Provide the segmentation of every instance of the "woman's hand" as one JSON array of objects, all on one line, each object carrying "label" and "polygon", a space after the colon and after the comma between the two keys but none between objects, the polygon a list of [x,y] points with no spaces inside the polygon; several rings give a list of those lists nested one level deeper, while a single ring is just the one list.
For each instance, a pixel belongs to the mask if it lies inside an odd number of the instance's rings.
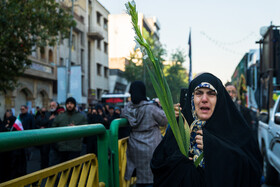
[{"label": "woman's hand", "polygon": [[197,144],[197,147],[202,150],[203,150],[203,131],[202,130],[198,130],[197,132],[197,136],[196,134],[195,138]]},{"label": "woman's hand", "polygon": [[180,103],[175,104],[173,105],[175,112],[175,116],[176,118],[179,117],[179,108],[181,111]]}]

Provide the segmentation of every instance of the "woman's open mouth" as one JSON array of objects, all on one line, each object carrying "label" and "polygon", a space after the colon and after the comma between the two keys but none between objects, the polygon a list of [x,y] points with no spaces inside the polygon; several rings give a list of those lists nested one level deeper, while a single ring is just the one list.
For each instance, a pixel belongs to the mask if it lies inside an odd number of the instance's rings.
[{"label": "woman's open mouth", "polygon": [[206,112],[210,111],[210,107],[200,107],[200,109],[202,112]]}]

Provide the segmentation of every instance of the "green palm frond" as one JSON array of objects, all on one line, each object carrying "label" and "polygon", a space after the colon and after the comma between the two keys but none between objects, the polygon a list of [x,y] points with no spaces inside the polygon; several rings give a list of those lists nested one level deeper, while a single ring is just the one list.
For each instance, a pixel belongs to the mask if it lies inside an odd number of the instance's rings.
[{"label": "green palm frond", "polygon": [[144,58],[149,57],[150,61],[147,61],[145,65],[146,66],[154,88],[158,98],[159,98],[160,102],[165,113],[178,145],[180,150],[182,154],[188,157],[189,148],[190,144],[190,133],[189,126],[186,121],[182,119],[181,112],[179,118],[179,123],[177,123],[173,106],[173,101],[171,93],[168,85],[159,63],[158,59],[155,58],[150,46],[148,44],[143,37],[140,31],[140,27],[138,25],[138,14],[136,10],[136,5],[134,1],[132,1],[125,4],[127,12],[131,17],[133,28],[136,34],[135,39],[137,46],[141,51],[144,57]]}]

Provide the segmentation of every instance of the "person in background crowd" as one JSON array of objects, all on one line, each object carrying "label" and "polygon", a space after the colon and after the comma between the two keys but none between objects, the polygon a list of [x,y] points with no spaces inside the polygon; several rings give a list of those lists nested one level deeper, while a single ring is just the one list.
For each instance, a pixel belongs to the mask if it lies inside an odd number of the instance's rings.
[{"label": "person in background crowd", "polygon": [[79,112],[85,116],[87,119],[87,113],[85,112],[83,107],[81,106],[78,107],[78,112]]},{"label": "person in background crowd", "polygon": [[160,100],[157,98],[155,98],[154,101],[155,102],[157,103],[158,107],[162,108],[161,103],[160,105]]},{"label": "person in background crowd", "polygon": [[57,113],[58,115],[64,113],[65,111],[64,107],[60,107],[57,109]]},{"label": "person in background crowd", "polygon": [[121,114],[121,110],[120,107],[115,107],[115,113],[117,118],[120,118]]},{"label": "person in background crowd", "polygon": [[[24,130],[29,130],[34,129],[36,128],[35,123],[35,119],[33,115],[29,113],[28,112],[28,107],[26,105],[22,105],[20,109],[21,111],[20,115],[19,116],[20,119]],[[33,150],[34,148],[33,147],[29,147],[25,149],[26,153],[26,159],[29,160],[30,160],[32,155],[33,155]]]},{"label": "person in background crowd", "polygon": [[40,114],[40,107],[38,105],[36,108],[35,115],[35,119],[37,119],[37,118]]},{"label": "person in background crowd", "polygon": [[50,123],[52,123],[54,119],[57,115],[57,110],[59,106],[57,102],[53,101],[50,102],[50,108],[49,110],[50,114],[50,118],[49,116]]},{"label": "person in background crowd", "polygon": [[10,131],[11,130],[14,123],[16,119],[15,115],[14,117],[12,111],[9,109],[7,109],[4,116],[3,125],[5,129],[2,130],[6,131]]},{"label": "person in background crowd", "polygon": [[[15,168],[12,168],[12,161],[13,151],[9,151],[5,152],[0,152],[0,167],[1,165],[0,174],[0,183],[7,181],[12,179],[12,175],[13,171]],[[2,123],[2,121],[0,118],[0,133],[8,131],[7,130],[6,126],[5,128],[5,123]],[[8,112],[7,110],[6,113]],[[17,170],[17,167],[16,168]]]},{"label": "person in background crowd", "polygon": [[103,109],[103,108],[101,104],[97,104],[95,108],[97,112],[97,114],[101,116],[103,120],[102,124],[104,125],[106,129],[110,129],[109,128],[108,120]]},{"label": "person in background crowd", "polygon": [[125,175],[125,179],[129,181],[132,176],[134,171],[136,172],[137,181],[136,182],[136,186],[148,187],[153,186],[153,175],[150,166],[150,161],[151,161],[153,152],[162,139],[160,131],[159,126],[164,126],[168,124],[167,119],[163,110],[158,107],[153,103],[147,101],[146,92],[146,88],[143,82],[139,81],[135,81],[131,84],[129,92],[131,95],[131,101],[123,108],[122,114],[129,122],[131,129],[127,147],[127,163]]},{"label": "person in background crowd", "polygon": [[[76,104],[77,106],[76,100],[72,97],[70,97],[66,99],[66,111],[55,118],[53,122],[52,127],[69,127],[78,125],[82,125],[87,123],[86,117],[82,114],[76,111]],[[82,140],[80,139],[77,139],[73,140],[63,141],[56,143],[56,146],[58,153],[59,158],[58,159],[59,163],[73,159],[79,156],[82,148]]]},{"label": "person in background crowd", "polygon": [[[5,125],[1,119],[0,117],[0,132],[5,132],[6,130]],[[4,116],[5,116],[5,115],[4,114]]]},{"label": "person in background crowd", "polygon": [[110,107],[108,103],[106,103],[103,105],[103,109],[106,116],[109,114],[109,107]]},{"label": "person in background crowd", "polygon": [[39,112],[38,118],[37,118],[35,122],[36,122],[36,126],[38,129],[49,128],[50,126],[49,121],[49,117],[50,113],[48,113],[45,107],[42,107]]},{"label": "person in background crowd", "polygon": [[87,115],[87,119],[89,119],[89,118],[92,113],[92,107],[88,107]]},{"label": "person in background crowd", "polygon": [[[86,145],[86,152],[89,153],[93,153],[97,155],[97,136],[95,135],[93,136],[89,136],[84,138],[84,142]],[[102,116],[98,114],[97,110],[94,108],[91,109],[92,113],[90,114],[88,114],[88,124],[95,124],[99,123],[103,124],[104,122],[104,120]]]},{"label": "person in background crowd", "polygon": [[[30,160],[32,153],[32,148],[28,147],[29,148],[25,148],[12,151],[12,155],[11,158],[12,158],[10,167],[14,169],[12,171],[11,174],[11,178],[16,178],[27,174],[27,160]],[[20,109],[21,111],[19,118],[20,119],[24,130],[28,130],[35,129],[35,121],[33,116],[29,113],[28,112],[28,108],[26,105],[22,105]],[[14,128],[12,128],[12,130],[17,130]]]},{"label": "person in background crowd", "polygon": [[[39,129],[49,128],[50,126],[49,120],[50,114],[51,113],[48,113],[45,107],[42,107],[38,113],[39,113],[36,120],[36,127]],[[49,165],[49,160],[50,144],[45,144],[40,146],[39,147],[40,151],[41,165],[41,169],[47,168]]]},{"label": "person in background crowd", "polygon": [[[49,106],[49,110],[48,114],[49,118],[48,123],[49,123],[49,127],[52,127],[52,124],[54,120],[57,116],[59,113],[58,114],[58,109],[61,108],[57,102],[55,101],[51,101]],[[50,147],[50,151],[49,156],[50,154],[49,161],[49,165],[52,166],[58,163],[58,155],[57,151],[55,147],[55,144],[51,144]],[[62,108],[64,109],[63,106]]]},{"label": "person in background crowd", "polygon": [[249,125],[253,128],[256,126],[254,125],[253,127],[254,122],[252,118],[252,116],[250,110],[246,107],[240,104],[240,102],[238,102],[237,97],[237,90],[236,88],[232,83],[228,82],[225,85],[225,87],[227,91],[232,99],[237,108],[241,113],[248,124]]},{"label": "person in background crowd", "polygon": [[113,106],[109,106],[109,114],[107,116],[109,127],[110,129],[110,125],[113,120],[117,118],[116,113],[115,115],[114,107]]},{"label": "person in background crowd", "polygon": [[20,115],[19,116],[23,126],[23,129],[26,130],[35,129],[35,121],[33,116],[29,113],[28,112],[28,107],[26,105],[22,105],[20,109],[21,111]]}]

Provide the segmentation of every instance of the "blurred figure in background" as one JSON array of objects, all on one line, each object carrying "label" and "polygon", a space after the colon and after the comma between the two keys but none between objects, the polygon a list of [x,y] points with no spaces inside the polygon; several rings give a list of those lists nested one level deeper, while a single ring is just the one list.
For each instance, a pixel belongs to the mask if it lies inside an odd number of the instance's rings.
[{"label": "blurred figure in background", "polygon": [[127,163],[125,177],[126,180],[130,180],[135,170],[136,173],[137,181],[135,186],[144,186],[149,187],[153,185],[153,176],[152,172],[150,168],[150,161],[151,161],[153,152],[162,139],[161,133],[159,127],[167,125],[167,119],[163,110],[161,109],[153,103],[147,101],[146,94],[146,88],[143,82],[139,81],[136,81],[131,84],[129,92],[131,95],[131,100],[124,108],[122,112],[122,116],[126,118],[129,122],[131,129],[127,147]]},{"label": "blurred figure in background", "polygon": [[60,107],[57,109],[57,113],[58,115],[64,113],[65,111],[64,107]]},{"label": "blurred figure in background", "polygon": [[117,118],[120,118],[121,114],[121,110],[120,107],[115,107],[115,113]]},{"label": "blurred figure in background", "polygon": [[[48,113],[45,107],[42,107],[41,109],[37,114],[39,113],[36,120],[36,127],[39,129],[49,128],[51,124],[49,122],[50,113]],[[39,147],[40,151],[41,165],[41,169],[47,168],[49,165],[49,160],[50,144],[45,144],[40,146]]]},{"label": "blurred figure in background", "polygon": [[11,130],[14,123],[16,119],[15,115],[14,117],[12,111],[9,109],[7,109],[4,116],[3,125],[4,128],[3,131],[9,131]]},{"label": "blurred figure in background", "polygon": [[[89,153],[93,153],[97,155],[97,136],[95,135],[93,136],[89,136],[84,138],[84,144],[86,144],[86,152]],[[100,116],[99,114],[96,109],[97,108],[93,108],[91,109],[92,113],[90,114],[88,114],[88,124],[95,124],[99,123],[103,124],[104,122],[104,120],[101,114]]]},{"label": "blurred figure in background", "polygon": [[250,127],[254,128],[253,123],[254,123],[251,115],[250,109],[249,109],[246,107],[240,104],[240,103],[237,98],[237,90],[236,88],[232,83],[228,82],[225,85],[225,87],[228,93],[232,99],[234,103],[237,108],[241,113],[244,118]]},{"label": "blurred figure in background", "polygon": [[[49,110],[48,114],[49,118],[48,123],[49,123],[49,127],[53,127],[52,126],[54,120],[63,109],[64,111],[64,108],[59,106],[59,104],[55,101],[51,101],[49,106]],[[55,143],[51,143],[53,144],[50,144],[49,163],[49,166],[54,166],[52,165],[58,164],[58,154],[55,145]],[[61,109],[60,110],[60,111],[57,110]]]}]

